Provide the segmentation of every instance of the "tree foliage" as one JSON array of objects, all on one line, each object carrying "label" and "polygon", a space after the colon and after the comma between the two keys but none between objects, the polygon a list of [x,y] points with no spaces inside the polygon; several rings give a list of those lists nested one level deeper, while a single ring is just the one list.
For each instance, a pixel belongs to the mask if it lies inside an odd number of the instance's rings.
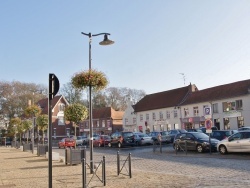
[{"label": "tree foliage", "polygon": [[35,105],[30,105],[32,106],[28,106],[25,110],[25,114],[29,117],[34,117],[32,116],[38,117],[36,116],[40,115],[41,111],[41,108],[39,106]]},{"label": "tree foliage", "polygon": [[41,130],[43,132],[42,137],[43,145],[44,143],[44,133],[48,128],[48,115],[44,114],[42,114],[38,116],[36,120],[36,123],[38,127],[38,130]]},{"label": "tree foliage", "polygon": [[47,93],[47,87],[46,87],[42,85],[31,83],[24,83],[16,81],[11,82],[1,81],[0,82],[0,112],[4,117],[8,117],[10,119],[16,116],[20,117],[24,113],[24,109],[26,109],[30,103],[34,104],[39,100],[46,97],[47,96],[43,93]]},{"label": "tree foliage", "polygon": [[64,113],[64,116],[67,121],[74,122],[75,124],[79,124],[82,121],[86,119],[87,119],[88,115],[88,109],[84,106],[82,104],[76,103],[74,104],[73,104],[66,106]]}]

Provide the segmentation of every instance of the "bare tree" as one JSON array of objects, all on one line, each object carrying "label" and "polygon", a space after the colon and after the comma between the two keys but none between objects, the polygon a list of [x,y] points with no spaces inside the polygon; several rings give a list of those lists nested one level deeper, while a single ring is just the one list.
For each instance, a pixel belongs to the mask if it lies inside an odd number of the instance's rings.
[{"label": "bare tree", "polygon": [[107,105],[110,106],[116,110],[125,110],[127,107],[127,103],[128,101],[132,101],[133,104],[137,103],[139,100],[143,98],[146,94],[143,90],[139,90],[126,88],[122,88],[110,87],[112,88],[108,88],[105,90]]},{"label": "bare tree", "polygon": [[60,92],[66,99],[70,104],[76,103],[80,103],[83,104],[83,97],[82,90],[74,88],[71,82],[67,82],[69,83],[64,84],[61,90],[60,91]]},{"label": "bare tree", "polygon": [[[4,115],[10,119],[16,116],[20,117],[23,113],[25,108],[27,108],[29,104],[33,103],[33,104],[37,102],[39,100],[46,97],[46,95],[45,94],[47,90],[44,85],[39,85],[32,83],[23,83],[16,81],[10,82],[0,81],[0,114]],[[43,93],[40,91],[45,91],[45,93]]]}]

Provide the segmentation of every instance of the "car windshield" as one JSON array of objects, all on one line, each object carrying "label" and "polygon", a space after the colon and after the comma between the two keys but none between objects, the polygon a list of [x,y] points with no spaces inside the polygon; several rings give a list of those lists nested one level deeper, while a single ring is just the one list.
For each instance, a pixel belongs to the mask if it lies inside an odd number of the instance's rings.
[{"label": "car windshield", "polygon": [[203,133],[200,133],[196,132],[198,133],[193,133],[194,136],[198,139],[205,139],[209,138],[209,136]]},{"label": "car windshield", "polygon": [[124,133],[124,136],[127,137],[132,137],[133,135],[133,133],[131,132],[128,132]]}]

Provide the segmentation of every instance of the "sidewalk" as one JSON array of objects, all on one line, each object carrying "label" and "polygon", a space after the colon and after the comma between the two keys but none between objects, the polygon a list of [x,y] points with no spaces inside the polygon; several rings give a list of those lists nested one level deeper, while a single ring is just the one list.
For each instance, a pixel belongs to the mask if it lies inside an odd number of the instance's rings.
[{"label": "sidewalk", "polygon": [[[17,188],[44,188],[48,187],[48,160],[44,157],[39,157],[29,152],[24,152],[18,149],[7,147],[0,147],[0,188],[10,188],[14,187]],[[132,179],[127,176],[122,174],[117,177],[117,170],[115,165],[106,164],[106,187],[110,188],[125,187],[130,188],[134,187],[138,188],[165,187],[195,187],[195,179],[181,175],[156,173],[132,169]],[[57,161],[53,161],[52,176],[53,181],[52,184],[54,188],[66,188],[68,187],[73,188],[78,187],[78,188],[82,187],[82,165],[66,166],[63,162]],[[104,187],[95,175],[88,187]],[[89,169],[87,169],[87,182],[91,179],[92,174],[89,174]]]}]

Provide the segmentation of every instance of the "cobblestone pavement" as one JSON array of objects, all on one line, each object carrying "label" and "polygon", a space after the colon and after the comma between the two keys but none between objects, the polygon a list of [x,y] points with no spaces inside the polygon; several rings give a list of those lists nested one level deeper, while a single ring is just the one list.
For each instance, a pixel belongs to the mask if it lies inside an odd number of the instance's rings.
[{"label": "cobblestone pavement", "polygon": [[[103,156],[106,156],[107,176],[107,187],[111,188],[116,187],[122,188],[125,187],[147,188],[162,187],[193,187],[197,188],[204,187],[250,187],[250,154],[229,155],[223,156],[219,154],[214,154],[210,155],[206,153],[205,154],[189,153],[186,156],[185,153],[178,153],[177,155],[173,152],[161,152],[143,151],[132,153],[132,179],[128,175],[128,166],[126,160],[129,153],[125,150],[120,150],[121,166],[125,165],[120,176],[117,176],[117,150],[94,149],[94,154],[95,166],[98,166],[98,162],[102,160]],[[23,152],[18,149],[12,148],[0,147],[0,188],[15,187],[39,187],[43,188],[48,187],[48,160],[43,157],[39,157],[29,152]],[[81,165],[67,166],[62,162],[57,161],[53,161],[53,187],[82,187],[82,176]],[[93,176],[87,172],[88,187],[103,187],[102,181],[101,183],[94,174],[92,181],[88,182]],[[100,170],[99,168],[96,173],[101,177]],[[89,151],[87,151],[87,164],[88,162]]]}]

